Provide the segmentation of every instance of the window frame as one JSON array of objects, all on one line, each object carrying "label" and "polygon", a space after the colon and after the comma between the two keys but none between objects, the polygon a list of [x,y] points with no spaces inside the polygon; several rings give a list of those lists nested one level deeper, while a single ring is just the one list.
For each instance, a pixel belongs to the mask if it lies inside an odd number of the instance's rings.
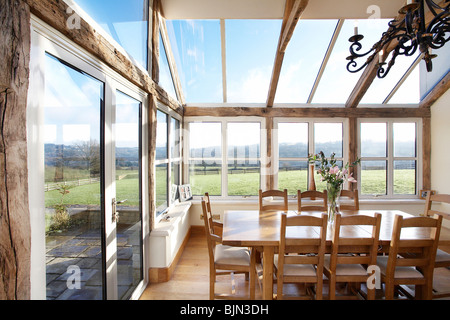
[{"label": "window frame", "polygon": [[[155,173],[156,171],[156,167],[161,164],[167,164],[166,186],[167,202],[167,207],[158,214],[156,204],[154,215],[155,223],[158,223],[162,218],[179,200],[179,196],[172,201],[171,191],[172,181],[172,167],[174,163],[178,163],[178,174],[180,178],[179,185],[182,183],[182,172],[183,164],[182,166],[183,152],[183,137],[182,133],[183,127],[182,116],[180,115],[169,107],[158,100],[157,103],[157,111],[164,113],[167,117],[166,144],[167,142],[167,158],[161,159],[155,159],[154,167]],[[173,140],[173,135],[171,123],[172,119],[179,121],[179,126],[178,130],[179,138],[179,156],[175,158],[172,154],[172,148],[171,143]],[[155,182],[156,180],[156,174],[155,175]]]},{"label": "window frame", "polygon": [[[258,159],[260,163],[260,188],[266,184],[267,176],[265,173],[267,161],[267,139],[266,118],[254,116],[234,117],[223,117],[201,116],[199,117],[185,117],[184,122],[184,128],[185,128],[183,136],[188,138],[184,138],[184,150],[187,150],[183,154],[184,164],[183,179],[189,183],[190,179],[189,162],[198,158],[190,158],[190,146],[189,135],[190,123],[212,123],[210,122],[221,123],[221,150],[222,154],[221,159],[221,196],[210,196],[217,199],[257,199],[259,195],[228,195],[228,161],[230,157],[228,155],[228,138],[227,133],[228,127],[228,123],[243,123],[252,122],[260,124],[260,154]],[[193,195],[195,199],[199,199],[201,195]],[[256,158],[252,157],[253,161]]]},{"label": "window frame", "polygon": [[[362,169],[360,164],[358,167],[358,188],[360,198],[370,199],[372,198],[395,199],[416,199],[423,182],[422,175],[422,165],[423,161],[422,152],[422,118],[371,118],[369,119],[357,119],[358,158],[362,161],[371,160],[375,161],[380,160],[386,161],[386,195],[380,195],[362,194],[362,184],[361,177]],[[386,157],[361,157],[361,123],[386,123],[387,131],[386,135],[387,139],[386,144]],[[416,157],[394,157],[394,138],[393,129],[394,123],[415,123],[416,127]],[[399,161],[403,161],[416,161],[415,186],[415,194],[394,194],[394,161]]]},{"label": "window frame", "polygon": [[[348,162],[349,144],[349,122],[348,118],[291,118],[282,117],[278,118],[274,118],[273,123],[272,145],[273,155],[273,162],[274,188],[279,189],[278,178],[279,164],[280,160],[289,161],[308,161],[308,158],[299,157],[297,158],[279,157],[278,129],[280,123],[308,123],[308,154],[315,154],[315,145],[314,124],[319,123],[342,123],[342,157],[336,157],[336,161],[343,161],[344,164]],[[288,197],[294,199],[298,196],[296,195],[288,195]],[[309,181],[309,171],[308,169],[307,182]],[[324,156],[328,157],[331,155],[326,155]],[[344,189],[348,186],[344,185]]]}]

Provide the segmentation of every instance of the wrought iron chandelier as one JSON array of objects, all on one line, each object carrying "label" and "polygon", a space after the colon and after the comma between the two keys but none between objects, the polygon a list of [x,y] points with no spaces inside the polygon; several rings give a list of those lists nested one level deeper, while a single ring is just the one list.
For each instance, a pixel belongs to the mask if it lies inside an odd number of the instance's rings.
[{"label": "wrought iron chandelier", "polygon": [[[432,53],[432,49],[438,49],[444,46],[450,39],[450,0],[446,0],[443,8],[431,0],[408,0],[406,5],[399,10],[399,17],[389,22],[389,30],[383,33],[381,38],[367,53],[359,53],[362,48],[360,41],[365,37],[357,33],[359,28],[355,27],[355,35],[349,38],[351,44],[349,49],[351,54],[347,59],[349,61],[347,65],[347,70],[352,73],[358,72],[364,68],[378,56],[377,71],[377,76],[382,79],[388,74],[391,68],[395,64],[395,60],[399,55],[412,56],[419,49],[426,63],[427,72],[432,72],[432,59],[438,56]],[[433,16],[430,22],[426,25],[425,4],[428,8]],[[368,56],[367,61],[360,67],[355,59]],[[390,61],[386,63],[390,48],[388,48],[396,43],[396,47],[392,49],[392,55]]]}]

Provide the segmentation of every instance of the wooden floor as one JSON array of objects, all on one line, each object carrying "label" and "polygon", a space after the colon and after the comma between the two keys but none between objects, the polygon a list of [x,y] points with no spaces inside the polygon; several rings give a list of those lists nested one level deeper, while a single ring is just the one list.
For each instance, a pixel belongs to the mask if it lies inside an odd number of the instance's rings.
[{"label": "wooden floor", "polygon": [[[209,300],[209,262],[208,253],[205,235],[202,229],[198,228],[192,228],[191,235],[170,281],[156,284],[149,284],[140,298],[142,300]],[[440,291],[450,291],[450,269],[439,268],[435,271],[434,280],[434,288]],[[231,293],[232,286],[230,276],[225,275],[217,277],[216,292],[223,293]],[[244,275],[235,275],[234,280],[236,284],[236,294],[241,295],[248,295],[248,283],[245,279]],[[304,294],[304,287],[295,285],[285,285],[284,292],[288,294]],[[256,299],[261,299],[261,292],[258,285],[256,285]],[[327,295],[328,288],[325,285],[324,294]],[[276,291],[276,283],[274,286]]]}]

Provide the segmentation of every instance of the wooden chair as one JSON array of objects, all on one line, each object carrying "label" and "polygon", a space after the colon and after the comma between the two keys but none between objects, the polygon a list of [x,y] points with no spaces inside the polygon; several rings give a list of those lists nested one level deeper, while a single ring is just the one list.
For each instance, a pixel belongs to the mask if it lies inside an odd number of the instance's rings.
[{"label": "wooden chair", "polygon": [[[322,192],[314,190],[312,190],[301,192],[301,190],[297,190],[298,208],[298,212],[305,211],[320,211],[327,212],[328,208],[327,207],[327,191],[325,190]],[[318,198],[323,200],[323,204],[315,204],[307,206],[302,205],[302,199],[306,199],[304,198],[314,199]]]},{"label": "wooden chair", "polygon": [[219,222],[220,221],[213,220],[213,214],[211,208],[211,204],[210,200],[209,193],[205,193],[204,198],[206,205],[206,209],[209,214],[208,217],[210,225],[212,225],[214,230],[214,233],[219,236],[222,237],[223,229],[223,223]]},{"label": "wooden chair", "polygon": [[[211,223],[212,219],[210,212],[208,212],[206,201],[206,197],[203,197],[202,204],[203,216],[208,247],[210,267],[210,299],[212,300],[216,298],[227,299],[255,299],[255,290],[256,270],[255,255],[253,251],[247,248],[226,246],[221,244],[222,238],[215,233],[213,224]],[[240,296],[215,293],[215,289],[216,275],[227,274],[237,274],[239,273],[249,273],[249,278],[250,292],[249,296],[244,297]]]},{"label": "wooden chair", "polygon": [[[315,284],[315,297],[318,301],[322,299],[323,282],[323,269],[327,227],[327,214],[322,214],[321,218],[307,215],[299,215],[287,217],[287,213],[283,213],[281,219],[279,253],[275,256],[274,263],[277,276],[277,299],[280,300],[284,298],[283,291],[283,283],[294,283]],[[320,228],[319,234],[315,233],[312,235],[306,232],[302,234],[302,226],[312,226]]]},{"label": "wooden chair", "polygon": [[359,201],[358,190],[350,191],[352,190],[341,190],[340,197],[342,200],[342,197],[348,198],[353,200],[353,205],[351,204],[344,203],[343,205],[342,201],[339,206],[339,209],[342,210],[359,210]]},{"label": "wooden chair", "polygon": [[[403,285],[415,285],[415,299],[421,299],[428,300],[432,298],[432,288],[434,265],[442,220],[442,216],[438,215],[436,218],[424,217],[418,217],[404,218],[400,215],[396,215],[394,223],[388,256],[380,256],[377,260],[377,264],[380,268],[381,274],[381,279],[385,284],[385,300],[392,300],[394,297],[394,291],[396,286]],[[407,237],[401,238],[402,229],[406,228],[432,228],[432,232],[424,231],[427,236],[421,239],[408,239]],[[414,250],[415,254],[410,256],[411,250]],[[420,232],[419,229],[415,229],[415,232]]]},{"label": "wooden chair", "polygon": [[[441,203],[450,204],[450,194],[436,194],[432,195],[430,191],[427,195],[424,216],[432,217],[436,214],[441,215],[445,219],[450,220],[450,214],[442,211],[432,210],[432,203]],[[435,264],[435,268],[450,268],[450,254],[442,250],[438,249],[436,255]],[[433,293],[433,298],[437,298],[450,297],[450,292],[443,293]]]},{"label": "wooden chair", "polygon": [[[333,233],[331,254],[325,256],[324,273],[329,281],[329,299],[332,300],[336,299],[336,282],[352,283],[356,283],[358,287],[360,283],[366,283],[370,275],[363,265],[367,266],[376,264],[378,246],[381,220],[381,214],[377,213],[373,216],[358,215],[342,216],[337,212]],[[361,234],[355,233],[355,230],[360,229],[360,226],[371,226],[372,232],[368,237],[361,237]],[[375,288],[367,290],[367,299],[371,300],[375,299]]]},{"label": "wooden chair", "polygon": [[[287,189],[282,190],[284,191],[278,190],[272,190],[262,191],[260,188],[259,193],[259,210],[263,211],[276,210],[284,211],[288,211],[288,200]],[[272,197],[281,198],[282,202],[283,203],[269,204],[265,204],[264,201],[265,198],[274,198]]]}]

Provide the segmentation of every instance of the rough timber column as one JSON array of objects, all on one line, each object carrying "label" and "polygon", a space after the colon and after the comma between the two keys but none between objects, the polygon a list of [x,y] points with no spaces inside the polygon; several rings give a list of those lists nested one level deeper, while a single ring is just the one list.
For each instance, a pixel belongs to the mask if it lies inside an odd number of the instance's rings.
[{"label": "rough timber column", "polygon": [[26,112],[29,71],[30,47],[30,14],[28,5],[23,0],[0,0],[0,147],[0,300],[11,299],[30,299],[30,248],[31,244],[30,227],[30,219],[28,205],[27,143],[26,138]]}]

